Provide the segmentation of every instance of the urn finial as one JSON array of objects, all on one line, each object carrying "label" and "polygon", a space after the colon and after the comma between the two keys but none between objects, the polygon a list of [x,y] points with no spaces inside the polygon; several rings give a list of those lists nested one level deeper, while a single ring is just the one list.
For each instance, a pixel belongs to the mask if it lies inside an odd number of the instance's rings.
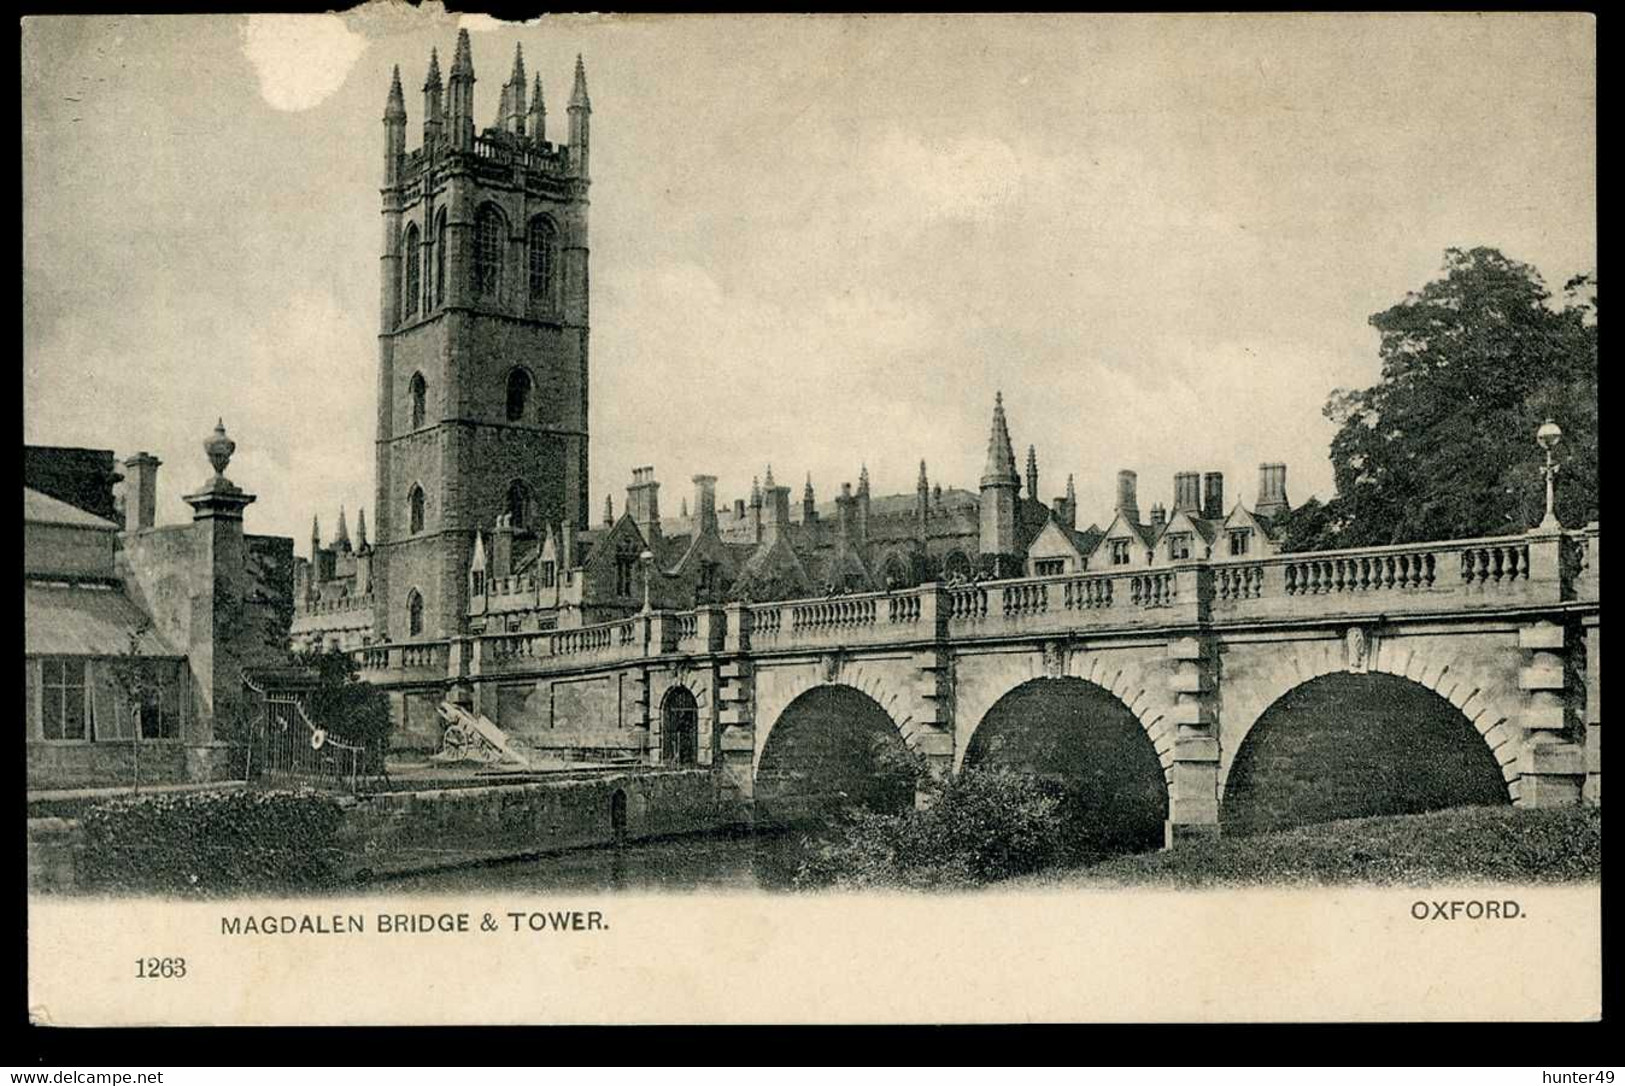
[{"label": "urn finial", "polygon": [[217,477],[222,477],[236,449],[236,443],[227,435],[222,419],[220,417],[211,437],[204,442],[204,449]]}]

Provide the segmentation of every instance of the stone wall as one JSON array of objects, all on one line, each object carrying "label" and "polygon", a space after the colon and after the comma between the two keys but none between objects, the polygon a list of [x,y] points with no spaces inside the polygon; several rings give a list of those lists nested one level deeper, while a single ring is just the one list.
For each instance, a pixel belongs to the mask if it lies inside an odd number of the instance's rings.
[{"label": "stone wall", "polygon": [[[27,781],[56,789],[103,787],[129,787],[136,779],[137,762],[135,741],[59,742],[36,740],[27,744]],[[139,758],[140,781],[149,784],[211,778],[190,776],[187,744],[177,741],[145,741],[140,743]]]},{"label": "stone wall", "polygon": [[[704,770],[637,770],[586,779],[408,793],[388,793],[345,800],[345,820],[339,837],[344,873],[401,873],[613,843],[618,838],[632,840],[717,830],[733,823],[733,811],[720,801],[716,775]],[[618,831],[615,820],[616,794],[624,796],[625,828]]]}]

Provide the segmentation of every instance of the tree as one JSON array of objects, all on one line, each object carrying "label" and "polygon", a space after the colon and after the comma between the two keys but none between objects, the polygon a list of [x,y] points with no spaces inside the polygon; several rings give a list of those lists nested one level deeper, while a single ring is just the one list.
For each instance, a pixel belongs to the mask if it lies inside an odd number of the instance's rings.
[{"label": "tree", "polygon": [[1326,503],[1309,502],[1282,521],[1288,550],[1372,545],[1515,533],[1534,527],[1544,513],[1543,455],[1532,436],[1546,417],[1562,426],[1557,512],[1564,525],[1577,527],[1598,517],[1597,312],[1595,277],[1579,276],[1565,284],[1563,304],[1557,308],[1537,271],[1491,248],[1446,250],[1443,276],[1369,319],[1381,336],[1382,381],[1368,389],[1334,391],[1324,411],[1340,427],[1331,445],[1337,495]]},{"label": "tree", "polygon": [[297,664],[316,673],[317,684],[305,698],[305,709],[312,722],[343,742],[367,747],[369,751],[381,752],[393,726],[387,694],[359,678],[358,664],[350,653],[335,649],[308,652],[296,656]]}]

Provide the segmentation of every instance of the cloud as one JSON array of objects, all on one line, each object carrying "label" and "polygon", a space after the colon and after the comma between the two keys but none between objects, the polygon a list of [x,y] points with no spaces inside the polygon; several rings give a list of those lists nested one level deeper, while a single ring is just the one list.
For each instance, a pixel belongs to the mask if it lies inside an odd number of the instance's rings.
[{"label": "cloud", "polygon": [[258,74],[262,98],[275,109],[294,113],[314,108],[338,90],[368,44],[364,36],[351,32],[338,15],[247,15],[242,38],[243,52]]}]

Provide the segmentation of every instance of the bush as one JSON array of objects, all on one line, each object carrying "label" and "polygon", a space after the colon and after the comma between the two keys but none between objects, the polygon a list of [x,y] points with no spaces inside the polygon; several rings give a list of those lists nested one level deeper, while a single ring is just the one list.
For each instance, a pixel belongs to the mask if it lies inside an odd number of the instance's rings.
[{"label": "bush", "polygon": [[201,895],[260,890],[283,892],[293,888],[323,884],[331,880],[335,838],[341,822],[341,811],[334,798],[312,791],[236,791],[157,793],[97,803],[84,813],[85,848],[80,862],[85,886],[92,889]]},{"label": "bush", "polygon": [[369,763],[365,768],[370,772],[377,772],[394,723],[387,694],[371,684],[359,679],[358,665],[350,654],[339,650],[323,650],[296,655],[295,663],[313,671],[318,675],[318,683],[305,698],[306,711],[312,722],[343,742],[367,748]]},{"label": "bush", "polygon": [[797,871],[795,882],[800,887],[930,887],[978,884],[1037,870],[1063,856],[1066,836],[1065,795],[1058,787],[1030,775],[1001,770],[967,770],[940,788],[926,807],[892,815],[865,811],[852,811],[830,837],[811,848]]}]

